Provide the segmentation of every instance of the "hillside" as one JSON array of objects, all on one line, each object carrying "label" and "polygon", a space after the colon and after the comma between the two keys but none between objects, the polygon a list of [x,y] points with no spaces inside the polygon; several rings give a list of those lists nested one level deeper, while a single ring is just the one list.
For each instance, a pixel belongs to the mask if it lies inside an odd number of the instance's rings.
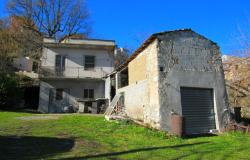
[{"label": "hillside", "polygon": [[223,62],[225,77],[226,81],[230,107],[242,107],[242,112],[244,117],[249,118],[250,118],[250,57],[243,58],[230,56],[223,56],[222,58]]}]

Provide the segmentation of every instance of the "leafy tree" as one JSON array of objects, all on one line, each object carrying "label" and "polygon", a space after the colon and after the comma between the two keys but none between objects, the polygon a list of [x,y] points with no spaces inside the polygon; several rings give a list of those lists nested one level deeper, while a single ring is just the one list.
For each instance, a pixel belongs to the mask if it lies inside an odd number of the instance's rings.
[{"label": "leafy tree", "polygon": [[19,88],[19,77],[16,75],[12,73],[6,73],[0,72],[0,106],[1,108],[5,107],[9,107],[13,105],[20,97],[20,93],[21,93]]}]

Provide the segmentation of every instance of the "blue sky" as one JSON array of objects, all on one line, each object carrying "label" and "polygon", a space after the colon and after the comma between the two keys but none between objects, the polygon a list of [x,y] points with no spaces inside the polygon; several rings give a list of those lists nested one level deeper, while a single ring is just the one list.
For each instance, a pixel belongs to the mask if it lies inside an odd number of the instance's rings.
[{"label": "blue sky", "polygon": [[[235,37],[237,34],[237,26],[244,26],[250,17],[250,0],[178,0],[104,0],[106,1],[98,0],[86,0],[91,17],[91,22],[93,30],[92,37],[94,38],[111,39],[116,40],[117,44],[123,47],[125,46],[134,49],[138,47],[143,40],[153,33],[168,30],[172,30],[184,28],[191,28],[195,31],[218,43],[220,46],[223,53],[228,53],[237,48],[237,42]],[[4,15],[4,6],[5,2],[4,0],[0,0],[0,15]]]}]

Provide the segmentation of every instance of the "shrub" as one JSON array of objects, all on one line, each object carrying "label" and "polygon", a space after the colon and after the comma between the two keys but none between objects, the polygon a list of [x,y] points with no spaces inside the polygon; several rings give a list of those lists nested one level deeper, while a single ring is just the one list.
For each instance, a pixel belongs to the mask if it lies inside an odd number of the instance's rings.
[{"label": "shrub", "polygon": [[19,81],[19,77],[13,73],[0,73],[0,106],[1,108],[13,105],[14,104],[15,104],[20,97]]}]

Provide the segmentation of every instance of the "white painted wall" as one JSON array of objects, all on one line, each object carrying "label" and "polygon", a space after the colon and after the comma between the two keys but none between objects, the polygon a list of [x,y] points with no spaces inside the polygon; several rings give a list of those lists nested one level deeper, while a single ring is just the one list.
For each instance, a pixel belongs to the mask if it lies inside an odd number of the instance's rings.
[{"label": "white painted wall", "polygon": [[49,80],[47,81],[46,81],[51,87],[56,89],[57,88],[65,88],[70,89],[70,95],[74,96],[76,98],[83,99],[83,93],[84,89],[94,89],[94,99],[100,98],[104,98],[104,84],[105,82],[101,80],[100,81],[90,80],[79,80],[81,81],[75,80]]},{"label": "white painted wall", "polygon": [[106,99],[110,99],[111,85],[111,78],[109,77],[108,76],[105,80],[105,97]]},{"label": "white painted wall", "polygon": [[144,121],[144,109],[146,106],[148,102],[147,93],[147,80],[143,80],[135,84],[134,84],[118,89],[118,93],[123,93],[125,98],[125,111],[128,116],[132,118],[137,120]]},{"label": "white painted wall", "polygon": [[[38,110],[41,112],[45,113],[50,112],[56,113],[57,112],[63,112],[63,108],[68,105],[71,104],[77,108],[79,104],[76,104],[77,100],[83,100],[84,93],[84,89],[94,89],[94,99],[103,98],[104,98],[105,93],[104,95],[105,89],[104,80],[72,80],[63,79],[59,80],[52,80],[42,81],[40,84],[40,93],[39,106]],[[62,100],[56,100],[55,97],[56,89],[59,88],[67,89],[70,92],[65,97],[66,93],[65,92]],[[49,93],[50,89],[52,89],[54,93],[53,98],[53,103],[49,104],[49,98],[50,100]]]},{"label": "white painted wall", "polygon": [[21,71],[33,72],[32,71],[33,61],[27,57],[18,57],[20,58],[15,58],[13,63],[14,67],[15,67]]},{"label": "white painted wall", "polygon": [[[55,65],[55,59],[56,55],[61,55],[66,56],[65,67],[65,76],[72,77],[74,77],[79,74],[82,76],[89,77],[94,77],[98,75],[99,75],[100,78],[106,74],[111,73],[113,70],[114,58],[114,54],[112,51],[104,50],[95,50],[91,49],[91,50],[86,49],[66,48],[44,48],[43,51],[43,55],[41,61],[41,67],[49,68],[53,69]],[[88,56],[86,55],[95,56],[95,70],[91,71],[88,71],[84,70],[84,56]]]}]

